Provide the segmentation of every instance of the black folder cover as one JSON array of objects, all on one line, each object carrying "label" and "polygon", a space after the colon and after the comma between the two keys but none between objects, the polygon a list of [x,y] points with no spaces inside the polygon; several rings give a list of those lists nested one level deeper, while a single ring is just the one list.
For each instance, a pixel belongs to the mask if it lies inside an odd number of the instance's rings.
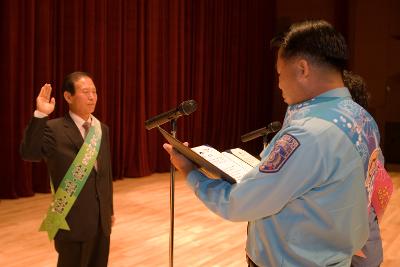
[{"label": "black folder cover", "polygon": [[159,126],[158,129],[164,137],[173,147],[187,158],[198,165],[207,174],[215,177],[219,177],[231,183],[236,183],[236,180],[230,176],[222,170],[193,151],[166,131]]}]

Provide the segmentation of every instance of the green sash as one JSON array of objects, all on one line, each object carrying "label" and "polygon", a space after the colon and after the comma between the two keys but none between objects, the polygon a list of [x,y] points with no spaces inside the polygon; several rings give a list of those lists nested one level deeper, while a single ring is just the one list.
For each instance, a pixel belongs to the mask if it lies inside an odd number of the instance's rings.
[{"label": "green sash", "polygon": [[70,229],[65,219],[78,196],[87,180],[88,177],[94,165],[100,148],[102,132],[100,122],[92,115],[92,124],[81,148],[65,175],[53,197],[53,201],[49,207],[46,217],[43,221],[38,231],[47,231],[50,240],[54,239],[55,236],[59,229],[70,230]]}]

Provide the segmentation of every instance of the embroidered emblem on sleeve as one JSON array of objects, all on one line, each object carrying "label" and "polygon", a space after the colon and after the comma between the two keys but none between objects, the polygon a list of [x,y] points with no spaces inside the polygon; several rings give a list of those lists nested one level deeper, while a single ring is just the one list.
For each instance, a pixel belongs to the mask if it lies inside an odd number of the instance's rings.
[{"label": "embroidered emblem on sleeve", "polygon": [[300,145],[299,141],[296,138],[289,134],[285,134],[275,143],[268,157],[259,168],[260,172],[269,173],[278,172],[294,152]]}]

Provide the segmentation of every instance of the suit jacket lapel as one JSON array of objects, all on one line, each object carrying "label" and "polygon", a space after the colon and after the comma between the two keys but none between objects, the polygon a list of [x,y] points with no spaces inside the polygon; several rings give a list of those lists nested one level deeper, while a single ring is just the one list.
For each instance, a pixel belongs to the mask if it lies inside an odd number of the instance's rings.
[{"label": "suit jacket lapel", "polygon": [[68,113],[65,115],[64,122],[65,134],[76,147],[78,150],[79,151],[84,141],[78,128]]}]

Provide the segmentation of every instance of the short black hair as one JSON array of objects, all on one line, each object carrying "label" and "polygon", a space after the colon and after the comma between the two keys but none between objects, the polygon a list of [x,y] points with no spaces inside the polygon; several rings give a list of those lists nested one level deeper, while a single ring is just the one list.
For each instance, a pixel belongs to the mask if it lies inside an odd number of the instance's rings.
[{"label": "short black hair", "polygon": [[278,36],[271,40],[271,47],[277,47],[281,49],[281,56],[286,59],[293,58],[299,56],[303,56],[317,63],[328,65],[336,69],[341,72],[346,68],[348,56],[348,49],[343,35],[336,31],[332,25],[323,20],[309,20],[293,24],[292,24],[287,32]]},{"label": "short black hair", "polygon": [[81,71],[76,71],[65,76],[65,77],[62,84],[62,88],[63,92],[67,91],[68,92],[72,95],[76,94],[75,93],[75,82],[81,78],[84,77],[88,77],[93,80],[92,76],[89,73]]}]

